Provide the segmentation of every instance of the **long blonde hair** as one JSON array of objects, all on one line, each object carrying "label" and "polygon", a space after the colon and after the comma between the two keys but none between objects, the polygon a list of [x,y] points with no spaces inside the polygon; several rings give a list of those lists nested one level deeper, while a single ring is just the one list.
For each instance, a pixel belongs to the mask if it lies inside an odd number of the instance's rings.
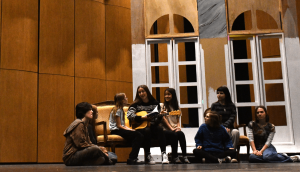
[{"label": "long blonde hair", "polygon": [[[125,93],[117,93],[114,97],[114,102],[115,106],[112,110],[113,114],[113,118],[115,119],[116,113],[118,109],[122,109],[123,111],[123,105],[124,107],[123,102],[124,98],[125,100]],[[124,110],[123,112],[123,118],[124,116]]]}]

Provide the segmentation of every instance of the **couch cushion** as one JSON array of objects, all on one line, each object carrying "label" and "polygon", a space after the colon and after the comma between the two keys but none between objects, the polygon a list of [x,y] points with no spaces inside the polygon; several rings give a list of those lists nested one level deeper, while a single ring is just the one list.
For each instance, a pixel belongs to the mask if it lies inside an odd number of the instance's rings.
[{"label": "couch cushion", "polygon": [[[108,140],[106,141],[124,141],[126,140],[121,137],[122,136],[116,135],[108,135]],[[100,142],[104,142],[104,137],[102,134],[101,136],[97,136],[97,142],[99,143]]]}]

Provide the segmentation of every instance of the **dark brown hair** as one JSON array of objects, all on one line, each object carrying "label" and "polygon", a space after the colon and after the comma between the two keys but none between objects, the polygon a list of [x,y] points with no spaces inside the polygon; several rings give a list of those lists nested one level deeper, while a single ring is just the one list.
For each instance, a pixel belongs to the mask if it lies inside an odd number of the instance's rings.
[{"label": "dark brown hair", "polygon": [[143,88],[147,94],[147,97],[149,101],[154,101],[155,99],[150,92],[147,86],[145,85],[141,85],[137,87],[136,95],[135,99],[132,104],[136,104],[134,103],[141,104],[142,102],[142,100],[139,95],[138,90],[141,88]]},{"label": "dark brown hair", "polygon": [[211,108],[208,108],[204,111],[203,116],[205,119],[206,114],[211,112]]},{"label": "dark brown hair", "polygon": [[214,111],[209,112],[210,116],[209,114],[209,119],[206,124],[211,127],[214,128],[219,128],[221,124],[220,123],[220,119],[218,113]]},{"label": "dark brown hair", "polygon": [[268,122],[269,122],[269,116],[267,112],[267,110],[265,106],[259,105],[261,106],[257,106],[255,109],[255,120],[258,124],[259,121],[257,117],[257,112],[259,108],[262,108],[265,112],[266,116],[265,121]]},{"label": "dark brown hair", "polygon": [[171,98],[170,102],[167,102],[164,98],[164,105],[167,111],[169,112],[171,111],[170,106],[174,108],[174,110],[179,110],[179,106],[176,93],[175,89],[171,88],[167,88],[164,92],[165,95],[167,90],[169,92],[170,92],[172,96],[172,100]]}]

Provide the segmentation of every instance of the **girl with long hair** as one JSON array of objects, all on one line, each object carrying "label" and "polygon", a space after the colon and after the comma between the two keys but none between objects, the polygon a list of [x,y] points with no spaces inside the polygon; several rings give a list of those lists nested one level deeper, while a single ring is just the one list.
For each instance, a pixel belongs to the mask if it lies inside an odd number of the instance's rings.
[{"label": "girl with long hair", "polygon": [[226,129],[231,138],[233,143],[234,149],[236,149],[239,142],[239,139],[240,135],[238,130],[236,129],[234,129],[234,124],[236,116],[236,107],[234,103],[232,102],[230,93],[227,87],[226,86],[222,86],[217,89],[217,95],[218,101],[212,104],[211,106],[211,110],[214,111],[219,112],[217,113],[221,116],[222,124]]},{"label": "girl with long hair", "polygon": [[232,158],[235,158],[236,154],[236,152],[234,148],[233,147],[232,142],[225,128],[221,125],[220,124],[220,118],[216,111],[205,111],[204,116],[205,114],[205,123],[200,126],[198,131],[195,137],[196,147],[197,148],[193,150],[194,155],[200,160],[213,163],[232,162]]},{"label": "girl with long hair", "polygon": [[267,112],[267,109],[263,106],[258,106],[255,110],[255,121],[250,121],[248,127],[248,136],[251,147],[253,151],[253,155],[252,153],[249,158],[249,162],[253,163],[272,162],[289,162],[298,161],[298,157],[296,156],[290,157],[285,154],[278,154],[275,148],[271,143],[275,134],[275,127],[273,124],[269,123],[269,116]]},{"label": "girl with long hair", "polygon": [[151,118],[146,115],[144,116],[138,116],[136,113],[143,111],[145,111],[148,113],[152,112],[155,108],[158,108],[158,112],[160,113],[160,107],[159,102],[155,100],[155,99],[151,94],[147,86],[145,85],[140,85],[137,89],[136,96],[134,101],[130,106],[127,113],[127,117],[130,122],[136,121],[135,122],[149,121],[150,123],[150,127],[147,127],[143,129],[141,129],[135,130],[143,134],[144,138],[144,148],[146,155],[145,163],[148,164],[155,164],[155,162],[150,152],[151,140],[151,138],[156,138],[159,142],[160,147],[162,156],[162,164],[167,164],[169,163],[168,158],[166,154],[166,139],[164,134],[163,129],[159,124],[161,119],[161,117],[153,117]]},{"label": "girl with long hair", "polygon": [[[181,163],[180,159],[179,159],[177,151],[178,145],[178,140],[179,142],[181,147],[183,158],[183,163],[190,163],[186,155],[186,139],[184,134],[181,130],[180,122],[179,122],[181,114],[175,116],[171,115],[164,116],[162,122],[166,139],[171,142],[173,161],[175,163]],[[167,88],[164,93],[164,103],[161,103],[162,110],[162,114],[174,111],[180,110],[179,106],[175,89],[171,88]]]},{"label": "girl with long hair", "polygon": [[113,134],[118,135],[122,137],[129,142],[131,142],[132,147],[132,151],[129,155],[129,159],[127,160],[127,164],[130,165],[135,165],[144,164],[139,161],[138,160],[138,156],[141,145],[143,141],[143,135],[140,133],[126,126],[125,125],[125,120],[123,107],[128,103],[126,95],[123,93],[119,93],[114,96],[114,100],[115,106],[112,110],[110,114],[109,121],[109,127],[112,135]]}]

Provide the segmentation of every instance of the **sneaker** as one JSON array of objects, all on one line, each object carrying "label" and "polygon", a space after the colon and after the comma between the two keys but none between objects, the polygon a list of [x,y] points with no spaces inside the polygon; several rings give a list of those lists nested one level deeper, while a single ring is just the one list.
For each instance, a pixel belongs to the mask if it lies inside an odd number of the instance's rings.
[{"label": "sneaker", "polygon": [[153,158],[150,153],[149,153],[146,158],[146,159],[145,163],[151,165],[155,165],[155,162]]},{"label": "sneaker", "polygon": [[222,159],[219,159],[218,157],[218,160],[219,164],[226,163],[230,163],[231,161],[231,157],[229,156],[226,157]]},{"label": "sneaker", "polygon": [[176,164],[182,164],[182,163],[179,158],[180,157],[177,157],[173,159],[173,163]]},{"label": "sneaker", "polygon": [[231,158],[231,163],[238,163],[238,160],[233,158],[232,160]]},{"label": "sneaker", "polygon": [[190,162],[187,157],[188,156],[183,156],[183,163],[188,164],[190,164]]},{"label": "sneaker", "polygon": [[133,159],[127,159],[127,165],[141,165],[145,163],[143,161],[139,161],[138,159],[131,160]]},{"label": "sneaker", "polygon": [[165,152],[162,152],[162,164],[169,164],[168,158]]},{"label": "sneaker", "polygon": [[231,163],[231,159],[232,160],[230,156],[226,156],[228,157],[225,157],[225,162],[227,163]]},{"label": "sneaker", "polygon": [[293,161],[294,162],[298,162],[299,161],[299,157],[297,156],[290,156],[290,157]]}]

